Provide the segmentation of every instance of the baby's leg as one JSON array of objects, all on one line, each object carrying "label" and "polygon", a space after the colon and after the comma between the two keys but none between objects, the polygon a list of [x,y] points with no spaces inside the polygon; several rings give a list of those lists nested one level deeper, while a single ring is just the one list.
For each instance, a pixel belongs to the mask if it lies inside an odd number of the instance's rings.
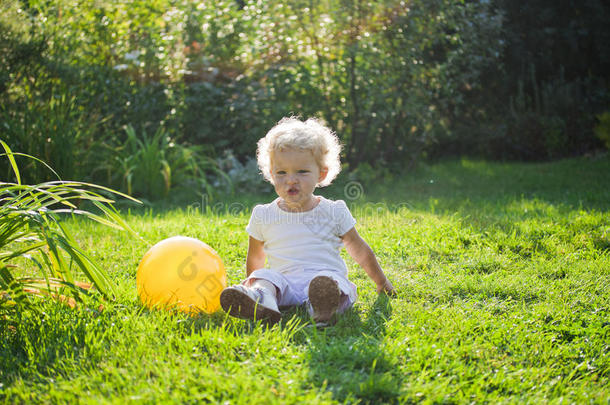
[{"label": "baby's leg", "polygon": [[263,289],[271,295],[276,301],[277,303],[277,289],[273,283],[264,279],[251,279],[249,286],[250,288],[259,289]]},{"label": "baby's leg", "polygon": [[270,269],[260,269],[251,273],[250,277],[243,282],[244,285],[250,287],[260,287],[271,290],[276,298],[279,307],[289,307],[302,304],[306,301],[307,297],[306,293],[301,291],[300,284],[298,283],[299,275],[291,274],[286,275]]}]

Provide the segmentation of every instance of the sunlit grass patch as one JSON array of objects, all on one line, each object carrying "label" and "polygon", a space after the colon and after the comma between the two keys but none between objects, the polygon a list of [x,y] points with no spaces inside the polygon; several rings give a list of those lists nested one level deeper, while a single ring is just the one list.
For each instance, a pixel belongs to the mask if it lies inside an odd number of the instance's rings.
[{"label": "sunlit grass patch", "polygon": [[[505,402],[605,402],[610,395],[610,352],[607,347],[610,330],[610,255],[608,248],[610,185],[602,162],[582,159],[543,165],[524,165],[454,162],[425,168],[417,175],[378,185],[377,202],[367,192],[362,200],[346,200],[357,218],[359,232],[373,247],[387,275],[398,288],[398,298],[378,297],[372,281],[344,254],[360,300],[333,327],[319,330],[312,327],[304,309],[287,310],[281,323],[273,327],[227,317],[222,311],[210,316],[190,317],[184,314],[144,309],[137,299],[135,279],[137,264],[150,245],[119,232],[76,219],[67,224],[83,248],[108,271],[117,285],[116,301],[107,301],[103,311],[88,306],[74,310],[58,305],[44,305],[42,318],[24,313],[16,329],[0,331],[0,395],[7,402],[47,401],[144,402],[316,403]],[[248,197],[242,203],[244,210],[205,212],[185,208],[140,210],[124,213],[129,225],[150,243],[178,234],[199,238],[214,248],[224,261],[230,284],[245,277],[247,207],[272,197]],[[574,170],[588,171],[590,192],[583,199],[581,182]],[[434,173],[436,187],[420,180]],[[327,191],[343,199],[341,187]]]}]

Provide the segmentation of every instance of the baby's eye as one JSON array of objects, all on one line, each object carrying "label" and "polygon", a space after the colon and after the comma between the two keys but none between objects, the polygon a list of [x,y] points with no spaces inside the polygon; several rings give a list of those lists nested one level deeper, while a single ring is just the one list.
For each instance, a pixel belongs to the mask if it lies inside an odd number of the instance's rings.
[{"label": "baby's eye", "polygon": [[299,170],[298,173],[303,173],[301,174],[308,173],[309,173],[309,170],[302,169],[304,170]]},{"label": "baby's eye", "polygon": [[276,174],[281,175],[287,174],[286,173],[286,172],[282,170],[278,171],[277,170]]}]

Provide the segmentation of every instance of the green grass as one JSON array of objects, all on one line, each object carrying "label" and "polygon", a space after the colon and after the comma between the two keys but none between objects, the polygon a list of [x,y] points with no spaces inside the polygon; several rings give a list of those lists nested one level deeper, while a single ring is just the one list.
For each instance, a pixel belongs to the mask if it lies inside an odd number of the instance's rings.
[{"label": "green grass", "polygon": [[[595,159],[576,159],[544,164],[494,164],[464,160],[442,163],[363,187],[365,198],[348,202],[359,222],[359,231],[376,252],[383,267],[400,292],[396,299],[376,296],[373,284],[351,259],[346,257],[352,278],[359,288],[359,302],[330,329],[312,329],[304,312],[298,309],[286,313],[282,322],[271,329],[252,322],[227,318],[221,311],[211,316],[194,317],[144,309],[137,300],[135,281],[136,266],[148,247],[123,233],[81,221],[69,222],[69,229],[92,256],[108,270],[119,286],[118,296],[100,311],[96,300],[75,310],[51,303],[41,304],[41,316],[23,312],[14,328],[2,324],[0,356],[0,400],[5,403],[53,402],[150,403],[166,402],[257,403],[407,403],[416,402],[607,403],[610,393],[610,160],[607,156]],[[223,258],[231,284],[243,278],[247,238],[244,230],[252,203],[268,201],[269,196],[247,196],[238,201],[226,199],[226,210],[210,210],[205,216],[193,209],[157,209],[126,213],[129,224],[151,243],[179,233],[201,239],[215,248]],[[320,193],[342,199],[347,179]]]}]

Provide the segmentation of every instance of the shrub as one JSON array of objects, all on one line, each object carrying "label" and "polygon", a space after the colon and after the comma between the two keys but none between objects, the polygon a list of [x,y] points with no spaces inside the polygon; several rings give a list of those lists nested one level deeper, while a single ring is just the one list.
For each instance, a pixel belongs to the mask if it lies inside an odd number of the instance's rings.
[{"label": "shrub", "polygon": [[128,126],[124,129],[128,137],[124,145],[107,144],[107,164],[101,165],[96,169],[106,173],[108,183],[116,185],[130,195],[149,200],[155,200],[167,197],[170,190],[182,187],[213,193],[207,176],[215,175],[224,176],[213,159],[205,155],[205,148],[201,146],[185,146],[172,139],[163,127],[158,127],[155,133],[150,137],[144,130],[138,135],[133,127]]},{"label": "shrub", "polygon": [[220,177],[215,180],[213,185],[221,190],[222,192],[227,193],[237,190],[241,193],[261,194],[272,191],[272,186],[264,180],[257,163],[256,158],[252,157],[246,159],[245,163],[240,162],[231,150],[227,148],[221,157],[217,159],[218,164],[221,171],[226,174],[226,177]]},{"label": "shrub", "polygon": [[264,84],[274,103],[262,112],[271,119],[293,111],[306,115],[320,115],[339,133],[346,145],[345,156],[352,169],[364,161],[376,166],[394,162],[398,166],[404,165],[404,160],[418,160],[442,128],[442,115],[449,105],[459,107],[463,103],[457,90],[466,84],[477,87],[479,74],[489,63],[497,63],[501,44],[498,39],[500,22],[488,4],[475,2],[464,4],[439,0],[409,2],[387,1],[380,3],[335,1],[330,8],[326,2],[295,2],[289,5],[279,1],[247,4],[241,17],[253,22],[244,34],[247,48],[238,56],[243,65],[251,67],[251,77]]}]

